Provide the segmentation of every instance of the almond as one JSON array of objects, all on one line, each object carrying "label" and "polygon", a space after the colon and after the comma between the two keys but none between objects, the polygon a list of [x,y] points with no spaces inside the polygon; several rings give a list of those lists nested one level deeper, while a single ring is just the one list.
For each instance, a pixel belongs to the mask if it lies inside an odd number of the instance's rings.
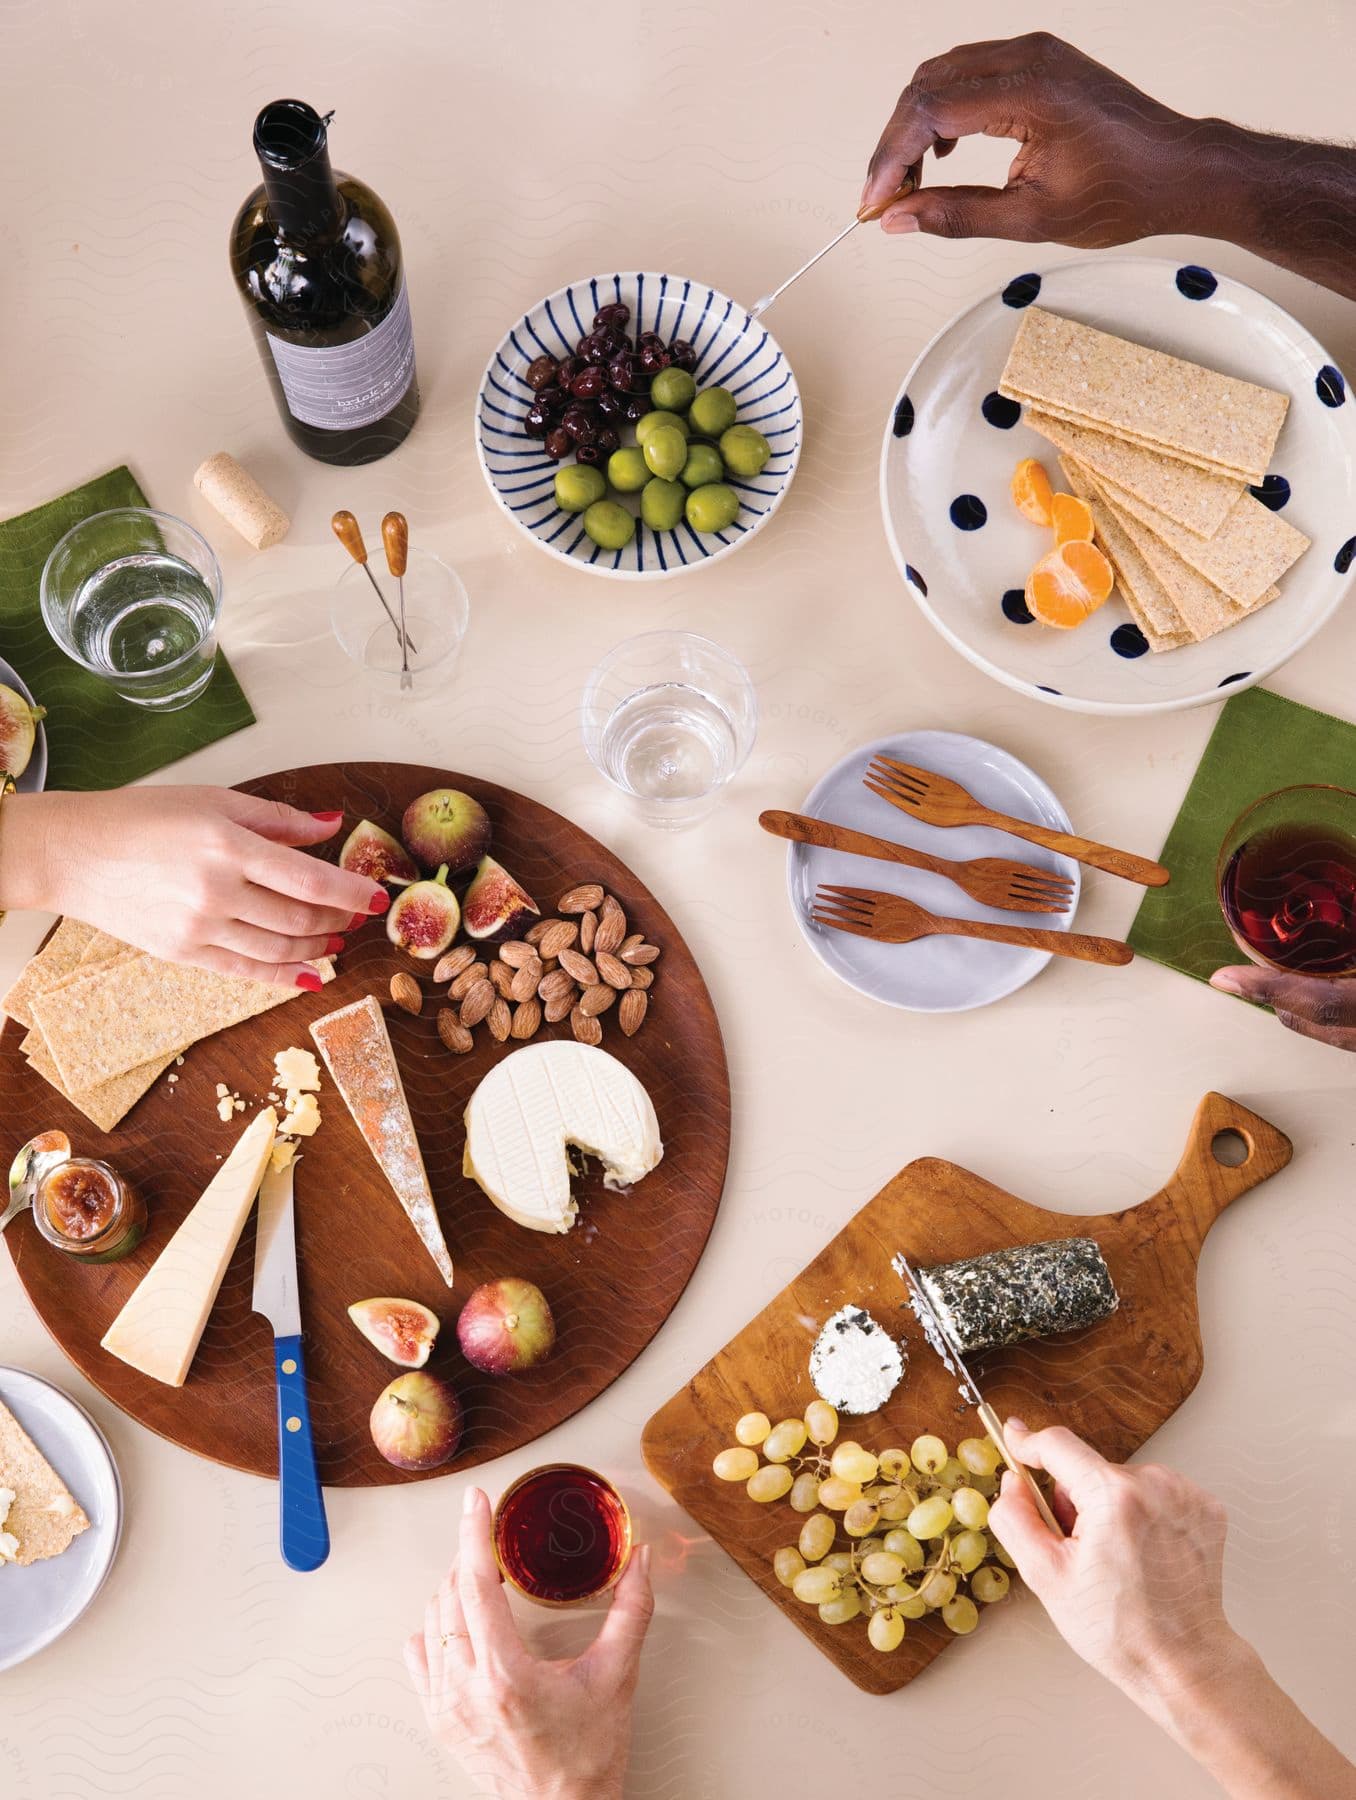
[{"label": "almond", "polygon": [[395,1004],[412,1015],[418,1016],[422,1009],[422,992],[416,979],[407,972],[400,972],[390,978],[390,995]]},{"label": "almond", "polygon": [[571,947],[578,937],[579,927],[572,921],[552,921],[536,942],[537,953],[543,961],[557,959],[562,949]]},{"label": "almond", "polygon": [[540,1004],[534,997],[520,1002],[513,1012],[511,1034],[515,1040],[525,1040],[532,1037],[540,1027],[542,1020],[542,1010]]},{"label": "almond", "polygon": [[473,1048],[474,1041],[471,1031],[465,1028],[458,1020],[454,1011],[449,1007],[444,1007],[439,1010],[437,1017],[437,1029],[440,1039],[447,1049],[456,1054],[465,1054]]},{"label": "almond", "polygon": [[600,884],[588,883],[573,887],[561,897],[558,910],[563,914],[572,915],[582,914],[599,907],[604,899],[604,891]]},{"label": "almond", "polygon": [[494,1002],[486,1018],[488,1029],[497,1042],[507,1042],[512,1026],[512,1010],[507,1000],[499,996]]},{"label": "almond", "polygon": [[601,951],[611,953],[618,949],[626,936],[626,921],[624,913],[614,904],[614,910],[610,912],[605,909],[600,918],[594,937],[593,948],[595,952]]},{"label": "almond", "polygon": [[475,983],[488,977],[488,966],[475,960],[455,978],[449,989],[450,998],[460,1001]]},{"label": "almond", "polygon": [[537,992],[540,999],[548,1005],[564,996],[574,994],[577,985],[569,974],[563,969],[557,969],[544,976],[538,984]]},{"label": "almond", "polygon": [[662,952],[658,947],[642,940],[628,948],[624,945],[620,953],[621,960],[629,966],[640,966],[647,965],[657,960]]},{"label": "almond", "polygon": [[489,967],[489,978],[500,997],[509,998],[516,972],[497,958]]},{"label": "almond", "polygon": [[572,949],[567,948],[560,953],[560,968],[582,986],[586,987],[596,985],[599,979],[597,970],[587,956]]},{"label": "almond", "polygon": [[622,913],[622,908],[614,895],[605,892],[600,907],[600,916],[608,916],[614,913]]},{"label": "almond", "polygon": [[598,922],[597,914],[589,910],[581,917],[579,942],[580,948],[585,954],[591,953],[594,943]]},{"label": "almond", "polygon": [[633,933],[627,937],[621,946],[619,952],[625,960],[625,952],[643,944],[645,940],[643,933]]},{"label": "almond", "polygon": [[570,1013],[570,1021],[574,1037],[580,1042],[597,1047],[601,1044],[603,1034],[600,1022],[582,1012],[579,1006]]},{"label": "almond", "polygon": [[446,953],[434,967],[432,979],[439,984],[451,982],[476,960],[475,946],[465,943]]},{"label": "almond", "polygon": [[498,955],[503,962],[513,969],[517,969],[537,954],[533,945],[523,940],[512,940],[499,946]]},{"label": "almond", "polygon": [[572,981],[566,992],[554,995],[543,1003],[543,1015],[546,1022],[550,1024],[558,1023],[570,1015],[575,1006],[579,991]]},{"label": "almond", "polygon": [[490,980],[482,977],[473,983],[462,998],[459,1016],[461,1024],[468,1029],[486,1019],[494,1005],[497,997],[495,989]]},{"label": "almond", "polygon": [[634,987],[622,994],[618,1014],[618,1022],[622,1031],[628,1038],[634,1036],[644,1021],[648,1004],[648,995],[643,991]]},{"label": "almond", "polygon": [[652,986],[654,979],[653,971],[646,967],[635,967],[630,970],[631,978],[631,989],[636,990],[648,989]]},{"label": "almond", "polygon": [[622,990],[629,988],[632,984],[631,970],[616,957],[605,951],[596,951],[595,963],[599,976],[610,988]]},{"label": "almond", "polygon": [[516,1003],[522,1003],[536,995],[538,984],[543,978],[544,973],[542,961],[534,954],[515,972],[508,996]]},{"label": "almond", "polygon": [[541,919],[524,934],[524,940],[531,945],[535,946],[550,928],[561,922],[555,919]]},{"label": "almond", "polygon": [[583,991],[578,1003],[578,1010],[588,1017],[598,1017],[612,1005],[615,999],[615,989],[602,983]]}]

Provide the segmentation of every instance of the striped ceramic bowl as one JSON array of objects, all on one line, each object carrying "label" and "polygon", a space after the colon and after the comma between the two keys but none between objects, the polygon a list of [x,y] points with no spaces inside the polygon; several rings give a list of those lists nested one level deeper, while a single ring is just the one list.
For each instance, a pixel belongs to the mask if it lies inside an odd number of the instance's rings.
[{"label": "striped ceramic bowl", "polygon": [[[574,282],[543,300],[511,327],[491,358],[480,387],[476,411],[477,450],[487,482],[506,515],[547,552],[585,568],[624,579],[659,578],[714,561],[734,551],[767,524],[789,487],[799,459],[803,431],[800,393],[790,365],[775,339],[737,303],[705,284],[663,273],[606,274]],[[738,401],[738,423],[752,425],[768,438],[773,453],[758,478],[726,478],[741,496],[741,511],[727,531],[699,535],[684,522],[674,531],[654,532],[637,519],[636,536],[623,551],[600,550],[584,533],[579,515],[563,513],[554,502],[555,465],[538,442],[525,436],[522,423],[532,395],[524,377],[529,363],[544,353],[559,357],[571,354],[601,305],[620,300],[631,306],[630,336],[648,329],[693,343],[698,358],[693,374],[699,388],[716,385],[728,387]],[[635,495],[610,495],[637,512]],[[634,441],[628,426],[622,442]]]}]

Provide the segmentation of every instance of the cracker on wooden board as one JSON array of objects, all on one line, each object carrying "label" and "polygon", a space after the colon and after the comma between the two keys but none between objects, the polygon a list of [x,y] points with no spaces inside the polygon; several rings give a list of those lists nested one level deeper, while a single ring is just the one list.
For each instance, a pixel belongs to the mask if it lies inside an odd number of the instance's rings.
[{"label": "cracker on wooden board", "polygon": [[1263,480],[1290,401],[1287,396],[1032,306],[1025,309],[999,384],[999,392],[1072,424],[1096,427],[1218,473],[1255,483]]},{"label": "cracker on wooden board", "polygon": [[[187,1045],[297,997],[301,990],[225,976],[145,955],[116,959],[91,969],[84,979],[33,1001],[34,1018],[68,1093],[97,1087],[119,1074],[180,1051]],[[325,982],[333,977],[333,962],[324,958],[313,965]]]},{"label": "cracker on wooden board", "polygon": [[177,1052],[125,1072],[92,1088],[72,1092],[67,1090],[40,1034],[31,1031],[20,1046],[31,1067],[103,1132],[112,1131],[165,1070],[174,1062]]},{"label": "cracker on wooden board", "polygon": [[31,958],[0,1002],[0,1010],[27,1030],[32,1024],[31,997],[53,981],[65,976],[78,966],[82,951],[94,934],[94,928],[81,921],[63,918],[44,946]]},{"label": "cracker on wooden board", "polygon": [[1245,491],[1212,538],[1200,538],[1099,475],[1097,481],[1118,512],[1132,516],[1234,603],[1245,608],[1255,604],[1309,547],[1309,538]]},{"label": "cracker on wooden board", "polygon": [[[14,1565],[21,1567],[61,1554],[78,1535],[89,1528],[90,1521],[63,1481],[7,1407],[0,1401],[0,1485],[16,1494],[2,1529],[12,1534],[19,1542]],[[0,1584],[6,1578],[0,1570]]]},{"label": "cracker on wooden board", "polygon": [[1027,407],[1023,421],[1060,451],[1076,457],[1080,463],[1198,536],[1212,536],[1245,489],[1242,481],[1218,476],[1111,435],[1074,426]]},{"label": "cracker on wooden board", "polygon": [[1113,565],[1122,598],[1153,653],[1182,647],[1194,641],[1164,588],[1106,506],[1094,492],[1076,463],[1061,455],[1059,465],[1070,490],[1088,504],[1093,513],[1096,535]]}]

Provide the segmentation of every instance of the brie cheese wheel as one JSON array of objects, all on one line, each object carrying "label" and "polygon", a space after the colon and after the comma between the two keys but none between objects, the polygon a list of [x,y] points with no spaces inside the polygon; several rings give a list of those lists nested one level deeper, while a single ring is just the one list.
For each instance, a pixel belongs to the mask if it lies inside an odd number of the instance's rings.
[{"label": "brie cheese wheel", "polygon": [[572,1148],[601,1162],[606,1187],[623,1190],[644,1177],[663,1157],[658,1121],[646,1088],[621,1062],[603,1050],[575,1042],[555,1041],[524,1047],[501,1062],[482,1079],[467,1105],[464,1173],[476,1181],[500,1210],[526,1229],[558,1233],[569,1231],[578,1213],[570,1189]]}]

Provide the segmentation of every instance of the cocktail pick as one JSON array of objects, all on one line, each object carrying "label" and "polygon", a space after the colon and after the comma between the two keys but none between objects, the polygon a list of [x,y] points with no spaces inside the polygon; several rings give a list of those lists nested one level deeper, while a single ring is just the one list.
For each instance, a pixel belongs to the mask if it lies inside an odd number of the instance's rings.
[{"label": "cocktail pick", "polygon": [[412,688],[412,676],[409,669],[409,641],[406,629],[405,600],[403,582],[408,560],[408,525],[405,516],[398,512],[390,512],[384,516],[381,529],[389,573],[397,580],[399,601],[399,625],[402,653],[401,690],[406,691]]},{"label": "cocktail pick", "polygon": [[[368,564],[367,550],[357,519],[350,510],[335,511],[331,521],[332,529],[341,544],[355,562],[362,567],[393,627],[399,632],[400,626],[386,598]],[[407,646],[412,650],[417,648],[411,643]]]},{"label": "cocktail pick", "polygon": [[869,208],[862,209],[853,220],[778,287],[757,301],[749,314],[750,319],[757,319],[794,283],[849,235],[859,224],[873,221],[881,217],[888,207],[914,191],[915,181],[911,175],[906,175],[902,184],[889,198]]}]

